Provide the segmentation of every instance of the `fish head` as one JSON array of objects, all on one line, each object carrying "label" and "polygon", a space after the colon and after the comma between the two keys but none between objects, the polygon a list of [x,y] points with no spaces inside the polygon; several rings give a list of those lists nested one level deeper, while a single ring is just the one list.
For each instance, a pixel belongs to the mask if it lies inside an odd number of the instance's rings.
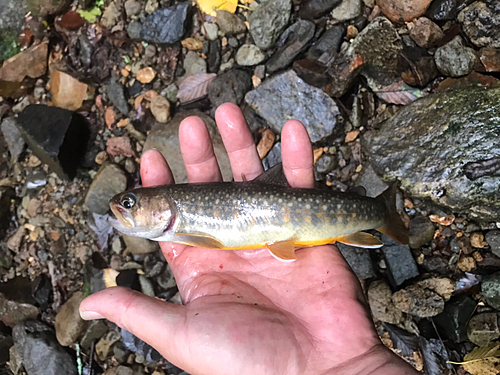
[{"label": "fish head", "polygon": [[157,195],[146,189],[137,189],[115,195],[110,201],[110,207],[115,217],[111,217],[109,221],[114,228],[123,233],[132,236],[153,239],[161,236],[171,228],[175,218],[175,206],[169,198]]}]

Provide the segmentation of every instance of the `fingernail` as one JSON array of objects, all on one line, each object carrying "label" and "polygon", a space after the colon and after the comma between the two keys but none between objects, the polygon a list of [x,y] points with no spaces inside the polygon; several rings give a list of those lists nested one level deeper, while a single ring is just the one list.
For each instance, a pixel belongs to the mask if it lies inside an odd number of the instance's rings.
[{"label": "fingernail", "polygon": [[80,310],[79,312],[82,319],[85,320],[104,319],[104,316],[96,312],[92,311],[84,311]]}]

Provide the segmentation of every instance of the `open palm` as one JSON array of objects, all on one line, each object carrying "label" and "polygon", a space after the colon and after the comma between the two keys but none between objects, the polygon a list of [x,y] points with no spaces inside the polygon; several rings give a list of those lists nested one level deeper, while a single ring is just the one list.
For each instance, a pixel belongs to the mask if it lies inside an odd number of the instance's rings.
[{"label": "open palm", "polygon": [[[272,257],[266,249],[231,251],[205,249],[170,243],[160,243],[161,248],[173,271],[184,305],[175,305],[123,288],[111,288],[88,297],[80,307],[82,316],[87,319],[105,317],[152,345],[171,362],[193,374],[370,374],[411,374],[414,370],[383,347],[375,333],[359,282],[335,246],[322,246],[298,250],[296,262],[290,263],[281,262]],[[226,103],[216,111],[216,120],[230,159],[235,180],[253,179],[263,171],[253,140],[239,107]],[[179,130],[182,154],[190,182],[206,182],[221,181],[221,176],[206,127],[198,117],[190,117],[183,121]],[[284,172],[292,187],[312,187],[314,183],[311,145],[306,131],[300,122],[291,120],[282,130],[282,155]],[[158,151],[145,152],[141,161],[141,174],[144,186],[169,184],[174,182],[167,164]]]}]

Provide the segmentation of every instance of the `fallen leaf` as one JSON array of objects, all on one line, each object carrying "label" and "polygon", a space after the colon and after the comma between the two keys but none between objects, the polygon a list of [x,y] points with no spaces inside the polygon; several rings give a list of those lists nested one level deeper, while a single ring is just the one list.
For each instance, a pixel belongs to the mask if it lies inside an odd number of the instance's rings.
[{"label": "fallen leaf", "polygon": [[104,284],[105,284],[107,288],[117,286],[116,279],[119,274],[119,272],[118,271],[111,268],[107,268],[103,269],[103,276]]},{"label": "fallen leaf", "polygon": [[148,91],[140,95],[136,98],[134,102],[134,107],[136,111],[140,106],[143,100],[151,101],[151,100],[157,96],[158,96],[158,93],[154,90],[148,90]]},{"label": "fallen leaf", "polygon": [[410,333],[394,325],[382,322],[382,324],[389,334],[391,339],[393,343],[393,347],[400,350],[403,355],[411,357],[415,351],[418,351],[419,347],[419,341],[417,336]]},{"label": "fallen leaf", "polygon": [[451,214],[444,217],[440,217],[439,215],[430,215],[429,217],[431,221],[439,224],[444,226],[448,226],[452,224],[454,222],[455,218],[455,216]]},{"label": "fallen leaf", "polygon": [[446,368],[452,369],[453,367],[448,363],[449,355],[446,348],[440,340],[432,338],[428,340],[422,336],[419,336],[420,347],[424,363],[425,375],[443,375]]},{"label": "fallen leaf", "polygon": [[383,100],[389,103],[400,105],[406,105],[423,96],[424,95],[423,91],[408,85],[401,80],[385,87],[384,87],[379,91],[375,91],[376,95]]},{"label": "fallen leaf", "polygon": [[98,247],[102,250],[106,249],[108,245],[108,241],[109,237],[113,232],[113,228],[108,221],[109,217],[109,214],[101,215],[93,213],[93,224],[91,221],[89,224],[90,228],[96,233],[97,237],[97,241]]},{"label": "fallen leaf", "polygon": [[109,107],[106,109],[105,116],[105,122],[108,128],[111,129],[112,129],[112,125],[115,123],[116,119],[116,113],[113,108],[114,107]]},{"label": "fallen leaf", "polygon": [[51,75],[51,83],[50,88],[52,95],[52,105],[70,110],[78,110],[82,105],[87,93],[88,86],[74,78],[70,75],[60,71],[54,70]]},{"label": "fallen leaf", "polygon": [[323,154],[324,153],[324,149],[322,148],[317,148],[313,150],[313,163],[316,164],[316,163]]},{"label": "fallen leaf", "polygon": [[154,79],[156,75],[156,71],[152,68],[151,67],[148,67],[141,69],[136,73],[136,77],[138,81],[144,84],[150,83]]},{"label": "fallen leaf", "polygon": [[476,347],[469,353],[464,356],[464,362],[448,362],[452,364],[462,365],[465,371],[469,372],[472,375],[497,375],[500,371],[500,343],[496,342],[493,342],[483,347]]},{"label": "fallen leaf", "polygon": [[97,17],[101,15],[102,13],[99,7],[97,6],[95,6],[95,7],[87,11],[86,10],[82,10],[78,11],[81,17],[90,23],[94,23],[97,19]]},{"label": "fallen leaf", "polygon": [[177,98],[182,102],[187,102],[196,100],[201,98],[207,95],[207,91],[209,83],[216,77],[216,73],[198,73],[200,74],[195,74],[188,77],[181,83],[177,94]]},{"label": "fallen leaf", "polygon": [[123,155],[127,157],[131,157],[134,156],[134,153],[130,139],[124,135],[123,137],[113,137],[108,139],[107,144],[107,148],[106,150],[109,155],[113,156]]},{"label": "fallen leaf", "polygon": [[231,13],[235,13],[238,4],[238,0],[197,0],[199,8],[205,13],[211,16],[216,17],[217,11],[221,10],[225,10]]},{"label": "fallen leaf", "polygon": [[0,81],[15,82],[20,82],[27,76],[31,78],[37,78],[45,74],[47,68],[48,46],[48,41],[47,41],[31,47],[25,51],[21,52],[5,61],[0,69]]},{"label": "fallen leaf", "polygon": [[347,143],[353,142],[358,136],[360,133],[360,131],[358,130],[355,130],[351,131],[346,134],[345,141]]},{"label": "fallen leaf", "polygon": [[267,154],[273,146],[276,138],[275,134],[269,129],[266,129],[263,133],[261,138],[257,146],[257,149],[260,159],[263,159]]},{"label": "fallen leaf", "polygon": [[70,11],[63,15],[57,17],[54,21],[55,26],[65,29],[71,30],[75,30],[79,28],[85,24],[85,20],[78,12]]},{"label": "fallen leaf", "polygon": [[128,125],[130,120],[127,118],[123,118],[125,119],[121,119],[117,124],[118,129],[119,128],[126,127]]},{"label": "fallen leaf", "polygon": [[203,42],[197,39],[189,37],[181,41],[182,46],[188,49],[189,50],[199,50],[203,48]]},{"label": "fallen leaf", "polygon": [[55,230],[51,230],[50,233],[50,238],[54,241],[58,241],[61,236],[59,232]]}]

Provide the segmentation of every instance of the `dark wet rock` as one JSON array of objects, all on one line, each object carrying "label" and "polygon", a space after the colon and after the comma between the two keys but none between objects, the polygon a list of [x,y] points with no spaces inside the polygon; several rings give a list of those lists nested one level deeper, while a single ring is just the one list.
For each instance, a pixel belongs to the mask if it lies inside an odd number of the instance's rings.
[{"label": "dark wet rock", "polygon": [[435,46],[437,42],[443,38],[444,34],[439,26],[435,23],[425,17],[420,17],[417,21],[414,26],[411,30],[410,35],[417,45],[424,48],[431,48]]},{"label": "dark wet rock", "polygon": [[131,40],[140,40],[141,38],[141,34],[142,26],[140,22],[136,21],[131,21],[127,26],[127,33]]},{"label": "dark wet rock", "polygon": [[200,56],[194,51],[188,51],[184,59],[185,78],[186,77],[196,74],[203,73],[207,73],[207,61]]},{"label": "dark wet rock", "polygon": [[428,272],[432,273],[436,273],[440,274],[445,275],[449,268],[447,260],[443,259],[442,257],[436,256],[432,256],[430,257],[426,257],[423,262],[422,265]]},{"label": "dark wet rock", "polygon": [[382,241],[384,244],[382,249],[387,266],[390,273],[390,278],[396,286],[402,285],[405,281],[410,279],[419,275],[419,272],[415,261],[408,245],[403,245],[393,240],[389,237],[385,235],[382,235]]},{"label": "dark wet rock", "polygon": [[118,341],[113,347],[113,358],[119,363],[125,363],[130,353],[130,352],[121,341]]},{"label": "dark wet rock", "polygon": [[112,355],[112,346],[120,340],[120,334],[116,331],[110,331],[99,340],[95,346],[95,350],[97,355],[100,360],[104,361]]},{"label": "dark wet rock", "polygon": [[89,322],[84,320],[80,317],[79,310],[80,303],[83,301],[84,297],[83,293],[79,291],[74,294],[71,298],[64,303],[55,318],[55,325],[56,337],[59,343],[64,346],[68,346],[76,342],[83,334],[88,326]]},{"label": "dark wet rock", "polygon": [[225,35],[235,35],[243,33],[247,31],[246,25],[245,25],[244,21],[234,14],[224,10],[219,10],[221,11],[217,11],[217,16],[215,21],[218,25],[221,32]]},{"label": "dark wet rock", "polygon": [[437,49],[435,53],[435,61],[438,69],[444,76],[457,77],[466,75],[472,72],[477,58],[473,49],[468,47],[464,46],[460,36],[456,36],[453,40]]},{"label": "dark wet rock", "polygon": [[52,283],[50,278],[46,274],[42,274],[36,278],[33,282],[32,287],[32,293],[33,297],[38,305],[43,309],[47,308],[50,302],[53,295]]},{"label": "dark wet rock", "polygon": [[401,188],[416,198],[427,198],[458,213],[466,211],[470,216],[484,220],[497,220],[500,216],[500,200],[498,193],[500,186],[497,169],[493,168],[488,163],[494,155],[500,154],[497,124],[494,119],[500,116],[500,89],[489,89],[473,87],[468,87],[437,93],[418,100],[406,106],[382,124],[380,130],[365,133],[362,142],[374,168],[386,180],[399,179],[402,183]]},{"label": "dark wet rock", "polygon": [[493,274],[486,276],[483,281],[481,285],[481,291],[488,305],[500,311],[500,271]]},{"label": "dark wet rock", "polygon": [[260,48],[255,45],[251,44],[243,44],[239,49],[236,55],[236,61],[238,65],[243,66],[252,66],[256,65],[260,63],[266,59],[266,55]]},{"label": "dark wet rock", "polygon": [[235,69],[228,72],[221,74],[211,81],[208,87],[208,96],[214,107],[217,107],[224,103],[229,102],[240,105],[245,95],[252,87],[252,80],[249,74],[242,70]]},{"label": "dark wet rock", "polygon": [[312,86],[325,90],[329,82],[330,78],[328,71],[328,66],[322,63],[316,59],[303,59],[301,60],[296,60],[293,64],[293,69],[297,75],[299,77],[306,83]]},{"label": "dark wet rock", "polygon": [[44,323],[32,320],[28,320],[15,326],[12,333],[15,347],[21,358],[24,366],[29,375],[51,375],[55,374],[76,375],[78,374],[75,360],[57,341],[53,331],[49,326]]},{"label": "dark wet rock", "polygon": [[281,143],[277,142],[262,161],[264,169],[266,170],[282,162],[281,155]]},{"label": "dark wet rock", "polygon": [[433,319],[438,329],[445,339],[448,339],[455,343],[459,343],[467,340],[466,325],[476,308],[476,302],[470,297],[466,295],[459,295],[451,298],[445,305],[443,312],[435,316]]},{"label": "dark wet rock", "polygon": [[356,181],[356,186],[362,186],[366,191],[366,195],[369,197],[375,197],[379,195],[386,190],[389,186],[386,182],[382,181],[376,173],[373,168],[370,164],[363,164],[363,168],[360,173]]},{"label": "dark wet rock", "polygon": [[[334,133],[339,134],[342,129],[340,112],[336,103],[326,94],[321,90],[307,84],[292,71],[288,71],[267,80],[257,88],[246,95],[245,100],[256,112],[270,124],[274,131],[279,133],[287,120],[296,119],[303,122],[313,143]],[[280,92],[282,94],[277,97],[276,92]]]},{"label": "dark wet rock", "polygon": [[500,257],[500,230],[493,230],[486,233],[485,238],[486,241],[489,245],[491,249],[491,252],[497,256],[498,257]]},{"label": "dark wet rock", "polygon": [[461,9],[460,4],[464,4],[464,0],[434,0],[429,7],[426,14],[430,19],[437,21],[445,21],[454,19],[457,15],[460,9]]},{"label": "dark wet rock", "polygon": [[[0,267],[8,270],[12,265],[13,257],[12,253],[8,248],[6,244],[0,244]],[[10,200],[9,198],[9,202],[10,204]]]},{"label": "dark wet rock", "polygon": [[13,345],[13,340],[11,336],[8,336],[0,332],[0,365],[4,366],[9,359],[9,350]]},{"label": "dark wet rock", "polygon": [[218,38],[217,40],[208,42],[207,60],[208,70],[209,73],[217,73],[220,67],[221,63],[221,42]]},{"label": "dark wet rock", "polygon": [[113,80],[107,88],[106,91],[108,97],[116,108],[123,114],[127,116],[129,109],[128,104],[125,95],[124,87],[117,81]]},{"label": "dark wet rock", "polygon": [[50,168],[62,178],[72,178],[76,175],[76,170],[83,160],[87,145],[90,135],[90,131],[84,118],[74,112],[60,108],[54,107],[50,107],[43,105],[33,104],[25,108],[18,118],[17,123],[18,128],[23,138],[36,156],[44,163],[48,164]]},{"label": "dark wet rock", "polygon": [[346,21],[351,20],[361,15],[363,8],[363,0],[344,0],[332,10],[331,15],[334,20],[341,21]]},{"label": "dark wet rock", "polygon": [[148,135],[146,142],[144,146],[144,151],[155,148],[163,154],[169,164],[175,178],[176,183],[182,183],[187,182],[187,175],[183,161],[179,158],[180,150],[178,135],[179,126],[182,120],[187,117],[192,115],[200,117],[206,124],[212,139],[215,154],[217,158],[224,180],[227,181],[232,179],[232,172],[226,150],[222,144],[222,140],[213,119],[202,112],[195,112],[185,113],[177,113],[168,123],[164,124],[158,123]]},{"label": "dark wet rock", "polygon": [[500,72],[500,49],[491,48],[486,46],[479,51],[479,58],[487,72]]},{"label": "dark wet rock", "polygon": [[470,40],[478,47],[491,47],[500,48],[500,34],[498,31],[500,27],[500,12],[498,8],[498,2],[492,2],[488,4],[480,1],[477,1],[464,9],[458,16],[458,20],[462,23],[462,29]]},{"label": "dark wet rock", "polygon": [[122,329],[121,332],[123,343],[125,344],[126,348],[135,353],[141,355],[145,358],[147,362],[152,363],[158,362],[162,358],[160,354],[155,349],[126,330]]},{"label": "dark wet rock", "polygon": [[120,366],[110,368],[102,375],[132,375],[137,374],[139,373],[135,372],[134,371],[132,368],[120,365]]},{"label": "dark wet rock", "polygon": [[33,15],[44,17],[50,15],[58,14],[61,13],[68,8],[71,2],[70,0],[26,0],[27,5],[29,10],[31,11]]},{"label": "dark wet rock", "polygon": [[358,278],[364,280],[375,276],[372,261],[369,252],[362,248],[346,245],[341,243],[337,243],[337,246],[349,265],[352,269]]},{"label": "dark wet rock", "polygon": [[142,39],[148,42],[158,43],[173,44],[181,39],[185,32],[185,24],[190,6],[188,1],[163,9],[159,9],[147,16],[142,25],[141,36]]},{"label": "dark wet rock", "polygon": [[[0,0],[0,9],[3,9],[0,13],[0,30],[7,30],[8,29],[14,33],[19,34],[22,30],[24,22],[24,15],[28,12],[27,7],[26,1],[22,0],[18,1],[4,0]],[[3,33],[0,31],[0,35]]]},{"label": "dark wet rock", "polygon": [[149,240],[142,238],[125,235],[122,236],[125,242],[127,250],[136,255],[146,254],[154,252],[159,250],[158,242]]},{"label": "dark wet rock", "polygon": [[500,329],[498,323],[498,317],[497,313],[494,312],[490,313],[481,313],[476,315],[471,318],[468,324],[467,329],[467,335],[470,341],[479,346],[484,346],[488,345],[491,341],[495,340],[500,337]]},{"label": "dark wet rock", "polygon": [[307,58],[312,59],[319,59],[323,54],[327,53],[328,56],[327,61],[336,56],[340,48],[344,36],[346,32],[346,27],[342,24],[337,24],[332,27],[324,32],[321,36],[309,49],[307,53]]},{"label": "dark wet rock", "polygon": [[401,76],[406,84],[413,86],[418,86],[423,87],[440,75],[439,74],[434,60],[434,56],[430,55],[426,49],[416,46],[409,47],[405,46],[399,53],[398,58],[398,67],[401,72]]},{"label": "dark wet rock", "polygon": [[373,317],[377,320],[388,323],[395,324],[399,324],[403,319],[403,315],[402,311],[396,308],[392,300],[392,296],[393,294],[389,286],[382,280],[377,280],[370,284],[367,295],[368,295],[368,300]]},{"label": "dark wet rock", "polygon": [[101,166],[88,190],[85,200],[85,206],[90,211],[102,215],[106,214],[109,209],[109,200],[115,195],[125,190],[127,186],[127,178],[124,172],[118,165],[111,163],[106,163]]},{"label": "dark wet rock", "polygon": [[84,350],[88,350],[91,346],[93,341],[99,340],[108,330],[107,326],[103,320],[94,320],[90,322],[90,323],[86,331],[83,335],[81,341],[80,339],[80,344]]},{"label": "dark wet rock", "polygon": [[11,220],[10,207],[11,201],[15,196],[15,190],[10,187],[0,187],[0,230],[3,230],[7,228]]},{"label": "dark wet rock", "polygon": [[426,217],[422,216],[417,216],[410,221],[409,230],[409,244],[410,248],[414,249],[418,249],[423,245],[433,240],[434,236],[435,230],[434,224]]},{"label": "dark wet rock", "polygon": [[315,164],[315,171],[320,174],[326,174],[332,171],[337,165],[337,159],[335,155],[327,154],[323,154],[318,160]]},{"label": "dark wet rock", "polygon": [[313,22],[305,20],[299,20],[283,32],[278,43],[278,48],[270,58],[266,65],[267,71],[271,73],[285,68],[306,48],[314,36],[315,26]]},{"label": "dark wet rock", "polygon": [[257,7],[248,18],[248,20],[250,27],[250,33],[256,45],[262,49],[265,50],[273,47],[288,23],[290,15],[292,4],[291,0],[268,0]]},{"label": "dark wet rock", "polygon": [[31,304],[9,300],[0,294],[0,319],[6,326],[13,327],[23,321],[29,319],[35,319],[39,314],[39,309],[35,306]]},{"label": "dark wet rock", "polygon": [[336,6],[340,4],[343,0],[307,0],[302,2],[299,11],[299,17],[305,19],[313,20],[319,18],[324,15],[325,15]]}]

